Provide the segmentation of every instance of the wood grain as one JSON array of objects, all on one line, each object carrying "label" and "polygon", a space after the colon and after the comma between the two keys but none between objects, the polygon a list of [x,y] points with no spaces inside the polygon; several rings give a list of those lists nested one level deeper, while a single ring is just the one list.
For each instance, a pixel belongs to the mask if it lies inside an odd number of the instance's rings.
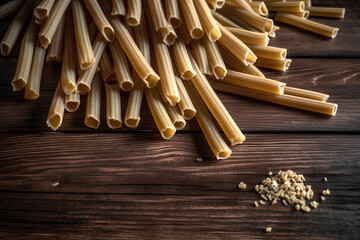
[{"label": "wood grain", "polygon": [[[59,133],[15,134],[1,134],[3,140],[0,144],[0,184],[1,188],[0,207],[0,237],[12,236],[21,239],[39,239],[51,236],[63,239],[81,239],[99,236],[113,239],[135,237],[150,239],[176,238],[187,239],[206,237],[253,239],[268,237],[293,239],[298,237],[315,239],[326,238],[338,238],[354,239],[359,237],[360,217],[357,212],[360,194],[359,160],[356,156],[360,156],[360,137],[346,135],[304,135],[250,134],[246,143],[232,148],[234,154],[229,160],[218,161],[214,160],[201,134],[195,133],[180,134],[170,141],[164,141],[161,145],[152,133],[126,134],[81,134]],[[331,189],[331,194],[319,208],[308,214],[297,212],[282,205],[253,207],[253,202],[260,199],[252,189],[270,171],[274,171],[292,169],[305,175],[315,192],[315,199],[319,198],[320,191],[325,188]],[[236,183],[243,180],[249,185],[246,191],[236,190]],[[266,225],[274,228],[272,233],[263,235]],[[323,176],[328,176],[328,182],[322,183]],[[193,161],[202,156],[203,162]]]}]

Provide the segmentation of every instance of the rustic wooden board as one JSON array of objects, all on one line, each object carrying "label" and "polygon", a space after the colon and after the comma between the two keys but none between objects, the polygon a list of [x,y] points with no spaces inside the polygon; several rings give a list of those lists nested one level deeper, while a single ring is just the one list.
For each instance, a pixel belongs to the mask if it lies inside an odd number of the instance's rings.
[{"label": "rustic wooden board", "polygon": [[[15,134],[1,134],[0,153],[0,236],[4,238],[10,236],[17,239],[38,239],[50,237],[65,239],[141,237],[145,239],[164,238],[174,238],[189,239],[205,237],[252,239],[273,237],[286,239],[301,238],[355,239],[360,237],[358,207],[360,202],[359,151],[360,136],[344,135],[317,135],[248,134],[248,139],[243,145],[232,148],[233,154],[229,160],[214,161],[201,133],[180,134],[169,141],[161,141],[151,133],[127,134],[87,134],[53,133]],[[252,188],[270,171],[274,171],[292,169],[306,176],[308,184],[312,184],[317,200],[322,189],[331,188],[331,194],[319,208],[310,213],[295,212],[290,208],[282,205],[253,207],[253,202],[260,199]],[[236,189],[238,181],[245,181],[248,185],[247,190],[242,192]],[[265,226],[271,226],[274,231],[268,235],[264,233]],[[321,182],[324,176],[328,176],[328,183]],[[203,162],[193,161],[202,156]]]}]

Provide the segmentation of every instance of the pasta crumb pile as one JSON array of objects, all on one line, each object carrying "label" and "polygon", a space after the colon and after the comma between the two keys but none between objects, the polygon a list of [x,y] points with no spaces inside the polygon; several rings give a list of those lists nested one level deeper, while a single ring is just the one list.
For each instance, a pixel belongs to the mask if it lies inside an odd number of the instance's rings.
[{"label": "pasta crumb pile", "polygon": [[[282,22],[332,38],[336,37],[339,29],[308,20],[308,16],[343,18],[345,11],[340,8],[313,7],[310,0],[302,1],[266,1],[254,2],[247,0],[109,0],[46,0],[38,1],[12,0],[0,6],[0,19],[12,14],[16,13],[1,43],[1,53],[5,56],[9,55],[18,38],[21,44],[17,67],[11,84],[14,92],[24,90],[24,98],[29,99],[37,99],[40,94],[41,78],[44,64],[53,61],[62,63],[61,74],[50,107],[46,124],[55,131],[61,126],[65,112],[76,112],[81,102],[80,95],[87,95],[84,123],[87,127],[97,129],[100,124],[101,88],[105,88],[106,100],[106,118],[108,127],[112,129],[122,128],[123,123],[130,128],[138,127],[141,117],[141,105],[144,97],[161,135],[165,139],[170,139],[180,129],[184,128],[187,120],[196,118],[214,155],[218,160],[228,158],[232,152],[229,146],[241,144],[246,138],[218,97],[214,90],[231,93],[332,116],[336,114],[337,104],[327,102],[329,95],[288,86],[285,83],[266,78],[258,67],[286,71],[292,62],[287,57],[287,49],[268,46],[270,39],[274,38],[279,28],[268,16],[270,10],[276,12],[275,21]],[[130,92],[127,108],[121,111],[121,94],[124,90]],[[222,138],[215,120],[227,137],[229,144]],[[25,32],[21,40],[19,36],[22,29]]]}]

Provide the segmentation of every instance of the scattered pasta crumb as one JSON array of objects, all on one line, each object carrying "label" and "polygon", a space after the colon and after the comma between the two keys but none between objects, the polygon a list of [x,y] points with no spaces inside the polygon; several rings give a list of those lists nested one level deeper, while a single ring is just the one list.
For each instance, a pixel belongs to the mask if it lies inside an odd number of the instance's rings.
[{"label": "scattered pasta crumb", "polygon": [[310,206],[315,209],[316,208],[318,207],[319,203],[315,201],[311,201],[313,202],[310,202]]},{"label": "scattered pasta crumb", "polygon": [[197,162],[202,162],[202,158],[199,157],[197,158],[196,159]]},{"label": "scattered pasta crumb", "polygon": [[247,186],[244,182],[240,182],[238,185],[238,188],[242,190],[245,190]]},{"label": "scattered pasta crumb", "polygon": [[266,227],[266,232],[268,233],[272,231],[272,228],[270,227]]},{"label": "scattered pasta crumb", "polygon": [[265,205],[267,203],[262,200],[258,201],[261,203],[259,204]]},{"label": "scattered pasta crumb", "polygon": [[257,201],[254,202],[255,207],[259,207],[259,205]]},{"label": "scattered pasta crumb", "polygon": [[324,182],[327,182],[327,177],[324,177]]},{"label": "scattered pasta crumb", "polygon": [[271,171],[267,174],[270,176],[274,175],[273,174]]},{"label": "scattered pasta crumb", "polygon": [[326,197],[324,196],[322,196],[320,197],[322,201],[325,201],[326,199]]},{"label": "scattered pasta crumb", "polygon": [[323,189],[322,193],[324,196],[329,195],[330,195],[330,190],[328,189],[324,190]]}]

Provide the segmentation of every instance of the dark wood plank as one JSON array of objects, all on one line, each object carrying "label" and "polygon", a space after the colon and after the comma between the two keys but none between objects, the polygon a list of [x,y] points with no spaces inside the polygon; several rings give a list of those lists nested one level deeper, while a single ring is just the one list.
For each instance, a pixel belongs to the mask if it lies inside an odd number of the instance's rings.
[{"label": "dark wood plank", "polygon": [[[360,126],[358,122],[360,115],[360,98],[359,94],[360,88],[360,77],[359,73],[360,63],[358,59],[304,59],[295,59],[289,71],[284,73],[276,71],[264,70],[267,77],[285,82],[290,86],[313,90],[330,94],[330,102],[339,103],[339,109],[336,117],[329,117],[260,101],[223,93],[218,93],[221,99],[237,123],[245,132],[254,131],[360,131]],[[10,84],[14,69],[15,59],[0,59],[0,72],[4,72],[0,79],[0,111],[3,115],[0,119],[0,132],[45,131],[51,131],[45,123],[53,92],[59,77],[59,64],[47,64],[44,70],[40,99],[31,101],[23,99],[23,92],[13,94]],[[85,103],[78,112],[65,114],[63,125],[58,131],[67,131],[94,132],[84,126]],[[144,100],[143,106],[142,119],[138,130],[157,130]],[[196,131],[200,129],[196,123],[189,122],[185,130]],[[105,119],[104,111],[101,125],[99,131],[109,131]],[[126,104],[128,94],[123,92],[123,114],[125,114]],[[133,131],[125,127],[116,131]],[[87,100],[83,98],[83,103]]]},{"label": "dark wood plank", "polygon": [[[36,134],[1,134],[0,151],[0,236],[21,239],[44,239],[49,237],[59,239],[110,238],[114,239],[133,237],[148,239],[179,238],[183,239],[204,238],[256,239],[273,237],[279,239],[309,238],[314,239],[359,239],[360,218],[358,211],[360,193],[359,158],[360,136],[344,135],[267,135],[249,134],[248,139],[243,145],[232,148],[233,154],[228,160],[218,161],[214,160],[201,134],[195,133],[179,134],[170,141],[161,141],[154,133],[122,134],[82,134],[60,133],[40,133]],[[260,199],[252,189],[270,171],[274,171],[292,169],[306,176],[308,184],[312,184],[317,200],[322,189],[329,188],[332,193],[319,208],[307,214],[279,205],[254,207],[253,202]],[[248,190],[241,192],[235,188],[239,180],[248,183]],[[271,226],[274,231],[268,235],[264,233],[265,226]],[[323,176],[328,176],[328,182],[322,183]],[[203,157],[203,162],[193,161],[198,157]]]}]

